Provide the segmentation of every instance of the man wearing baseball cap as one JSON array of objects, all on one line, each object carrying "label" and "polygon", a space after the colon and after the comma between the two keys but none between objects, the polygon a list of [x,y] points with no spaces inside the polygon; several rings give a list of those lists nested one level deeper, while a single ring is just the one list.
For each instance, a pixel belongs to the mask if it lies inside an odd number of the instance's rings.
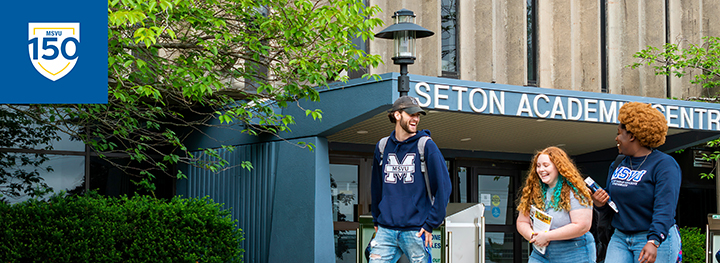
[{"label": "man wearing baseball cap", "polygon": [[[374,157],[371,180],[372,202],[371,208],[376,232],[375,238],[370,242],[371,252],[369,258],[369,263],[388,262],[396,262],[403,253],[413,262],[427,262],[431,259],[427,248],[431,248],[432,230],[443,222],[452,187],[447,167],[443,156],[435,143],[429,137],[431,133],[427,130],[417,130],[421,115],[427,114],[419,105],[417,99],[407,96],[401,96],[394,103],[388,114],[390,122],[395,124],[395,128],[389,137],[383,138],[376,146]],[[424,163],[426,173],[422,173]]]}]

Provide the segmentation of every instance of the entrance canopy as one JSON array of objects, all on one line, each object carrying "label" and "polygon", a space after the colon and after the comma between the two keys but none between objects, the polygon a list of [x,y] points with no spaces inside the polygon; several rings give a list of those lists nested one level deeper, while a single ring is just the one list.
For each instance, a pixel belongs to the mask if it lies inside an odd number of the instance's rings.
[{"label": "entrance canopy", "polygon": [[[659,148],[667,152],[687,147],[720,137],[720,104],[683,101],[623,95],[528,87],[410,75],[410,96],[416,97],[429,114],[421,117],[419,128],[431,130],[433,139],[443,151],[461,150],[478,153],[482,158],[527,160],[527,156],[547,146],[559,146],[575,157],[590,156],[597,153],[617,152],[615,138],[617,130],[619,108],[625,103],[635,101],[651,104],[666,116],[669,128],[667,143]],[[298,117],[299,128],[294,128],[290,137],[318,135],[327,137],[329,142],[354,145],[374,145],[382,137],[389,135],[394,126],[388,121],[387,112],[398,95],[397,88],[397,73],[381,74],[382,80],[356,80],[331,86],[321,91],[320,102],[302,104],[304,108],[320,108],[323,112],[323,119],[320,123]],[[294,116],[306,116],[299,112]]]}]

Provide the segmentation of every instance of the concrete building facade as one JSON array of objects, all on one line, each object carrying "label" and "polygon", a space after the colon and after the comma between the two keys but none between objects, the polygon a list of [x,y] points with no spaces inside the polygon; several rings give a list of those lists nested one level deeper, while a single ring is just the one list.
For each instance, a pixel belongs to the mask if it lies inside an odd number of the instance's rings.
[{"label": "concrete building facade", "polygon": [[[427,0],[372,1],[368,4],[380,6],[384,12],[381,17],[387,25],[392,24],[392,12],[405,8],[416,12],[418,24],[434,32],[438,35],[417,41],[417,63],[408,67],[411,73],[428,76],[442,76],[442,9],[449,5],[454,6],[456,22],[457,78],[465,80],[559,89],[666,98],[671,97],[680,99],[703,95],[701,86],[689,83],[693,73],[678,79],[655,75],[654,69],[648,66],[635,69],[626,67],[639,60],[632,55],[648,46],[661,47],[666,43],[678,44],[682,47],[702,44],[703,36],[720,36],[720,24],[711,22],[720,11],[720,2],[703,0],[584,1],[562,0],[493,0],[489,1]],[[370,70],[373,74],[398,71],[392,63],[392,44],[380,39],[369,43],[369,52],[383,56],[386,64]],[[529,56],[535,56],[536,65],[532,65]]]}]

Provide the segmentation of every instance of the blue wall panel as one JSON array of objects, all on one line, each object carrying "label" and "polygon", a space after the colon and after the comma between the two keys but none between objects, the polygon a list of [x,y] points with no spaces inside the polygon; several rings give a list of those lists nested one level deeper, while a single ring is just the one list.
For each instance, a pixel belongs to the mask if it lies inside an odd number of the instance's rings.
[{"label": "blue wall panel", "polygon": [[[202,169],[191,167],[183,169],[188,176],[188,180],[179,180],[177,186],[177,194],[188,197],[201,197],[208,196],[216,202],[224,204],[224,208],[231,209],[232,218],[238,220],[238,225],[244,232],[245,239],[242,243],[244,250],[243,262],[334,262],[332,209],[327,140],[319,136],[294,140],[237,146],[234,151],[219,149],[219,154],[230,163],[228,169],[215,173]],[[297,146],[298,141],[315,144],[313,151]],[[249,171],[240,167],[240,163],[246,160],[251,162],[254,168]]]},{"label": "blue wall panel", "polygon": [[[238,220],[238,226],[243,230],[245,240],[241,242],[244,250],[244,262],[268,262],[270,228],[271,230],[272,211],[276,171],[276,156],[274,143],[265,143],[238,147],[233,151],[218,149],[220,156],[229,162],[228,169],[217,173],[194,167],[184,169],[189,179],[178,181],[178,194],[187,197],[201,197],[208,196],[216,202],[221,203],[225,209],[230,209],[232,218]],[[251,161],[254,168],[249,171],[240,167],[241,162],[245,160]],[[204,161],[212,161],[209,157],[205,156]]]},{"label": "blue wall panel", "polygon": [[299,140],[293,140],[288,143],[278,143],[278,164],[275,201],[273,209],[271,245],[272,251],[268,262],[313,262],[322,263],[335,261],[332,213],[332,206],[329,170],[329,159],[327,151],[327,140],[323,138],[311,137],[301,140],[307,143],[312,143],[316,146],[313,151],[293,145]]}]

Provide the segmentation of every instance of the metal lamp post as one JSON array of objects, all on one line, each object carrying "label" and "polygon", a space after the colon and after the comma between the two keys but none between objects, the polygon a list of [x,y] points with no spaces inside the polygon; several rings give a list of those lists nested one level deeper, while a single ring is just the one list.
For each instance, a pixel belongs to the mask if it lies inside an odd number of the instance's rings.
[{"label": "metal lamp post", "polygon": [[409,80],[407,68],[409,64],[413,64],[416,59],[415,55],[416,51],[415,40],[418,38],[430,37],[435,33],[416,24],[415,23],[415,16],[414,12],[406,9],[402,9],[395,12],[393,16],[395,23],[374,35],[378,38],[389,39],[394,39],[394,57],[392,57],[394,64],[400,65],[400,75],[398,78],[398,90],[401,96],[406,96],[409,90]]}]

